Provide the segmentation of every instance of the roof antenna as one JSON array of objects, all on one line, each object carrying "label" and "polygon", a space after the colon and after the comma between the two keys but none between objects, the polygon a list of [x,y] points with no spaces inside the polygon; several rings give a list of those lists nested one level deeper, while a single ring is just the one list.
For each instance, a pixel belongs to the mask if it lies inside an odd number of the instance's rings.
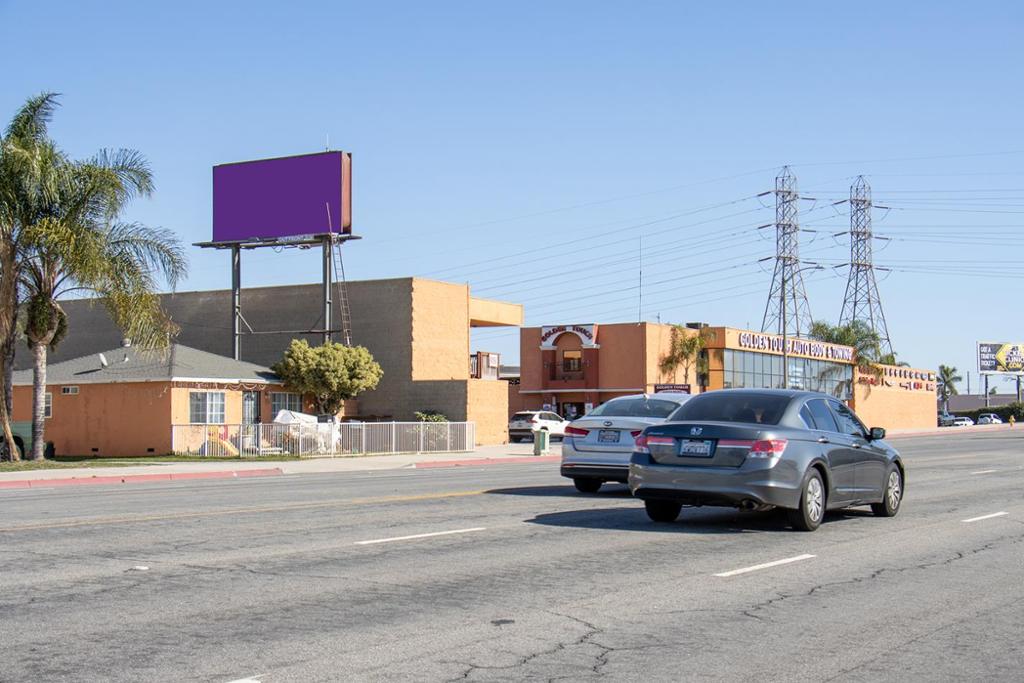
[{"label": "roof antenna", "polygon": [[327,132],[326,135],[326,144],[325,151],[329,151],[330,149],[330,143],[329,132]]}]

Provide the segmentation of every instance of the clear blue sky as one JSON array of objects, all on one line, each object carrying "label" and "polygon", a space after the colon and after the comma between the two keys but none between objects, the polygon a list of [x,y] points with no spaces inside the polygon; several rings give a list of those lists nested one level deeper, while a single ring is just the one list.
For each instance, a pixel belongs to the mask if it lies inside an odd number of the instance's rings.
[{"label": "clear blue sky", "polygon": [[[0,1],[0,37],[6,55],[0,113],[5,119],[28,95],[50,89],[64,94],[52,132],[70,153],[84,156],[102,147],[133,146],[149,157],[156,175],[157,195],[132,207],[131,218],[174,229],[189,243],[210,238],[211,166],[221,162],[322,150],[327,145],[352,151],[355,159],[355,227],[365,239],[346,250],[350,279],[418,274],[472,284],[477,294],[523,302],[529,324],[635,320],[641,234],[644,238],[643,318],[759,327],[770,278],[751,261],[772,254],[773,243],[752,229],[772,220],[772,211],[750,197],[770,188],[778,167],[791,163],[806,194],[818,198],[804,203],[804,256],[837,265],[846,259],[844,207],[831,208],[857,174],[869,176],[877,202],[894,208],[876,213],[876,232],[898,237],[875,260],[901,268],[879,283],[894,345],[904,360],[923,368],[951,362],[976,377],[975,340],[1022,340],[1020,235],[1024,234],[1024,141],[1021,134],[1024,10],[1014,2],[711,3],[481,2],[386,3],[310,2],[43,3]],[[312,282],[320,278],[317,254],[261,252],[244,258],[244,285]],[[193,249],[187,290],[229,286],[227,255]],[[811,308],[817,318],[837,319],[846,280],[841,272],[808,281]],[[474,333],[474,346],[518,359],[517,335],[494,330]]]}]

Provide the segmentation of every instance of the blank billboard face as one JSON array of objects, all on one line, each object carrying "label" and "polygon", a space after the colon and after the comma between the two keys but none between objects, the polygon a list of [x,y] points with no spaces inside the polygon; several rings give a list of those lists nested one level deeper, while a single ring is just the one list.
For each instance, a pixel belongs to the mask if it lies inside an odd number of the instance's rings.
[{"label": "blank billboard face", "polygon": [[213,242],[224,242],[295,237],[300,235],[347,234],[351,233],[351,154],[333,151],[323,153],[218,165],[213,168]]}]

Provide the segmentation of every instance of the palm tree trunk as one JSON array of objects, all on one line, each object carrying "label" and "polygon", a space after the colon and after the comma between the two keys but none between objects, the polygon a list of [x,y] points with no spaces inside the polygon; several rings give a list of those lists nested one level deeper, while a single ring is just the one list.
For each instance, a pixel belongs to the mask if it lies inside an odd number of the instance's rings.
[{"label": "palm tree trunk", "polygon": [[0,378],[4,383],[4,400],[0,400],[0,425],[4,439],[4,446],[10,460],[15,462],[21,458],[15,445],[10,422],[12,410],[7,406],[6,395],[10,382],[8,378],[8,369],[13,365],[8,359],[14,344],[17,303],[17,278],[14,247],[5,240],[0,240]]},{"label": "palm tree trunk", "polygon": [[33,361],[33,392],[32,447],[31,460],[43,460],[45,452],[45,407],[47,356],[47,344],[32,343]]}]

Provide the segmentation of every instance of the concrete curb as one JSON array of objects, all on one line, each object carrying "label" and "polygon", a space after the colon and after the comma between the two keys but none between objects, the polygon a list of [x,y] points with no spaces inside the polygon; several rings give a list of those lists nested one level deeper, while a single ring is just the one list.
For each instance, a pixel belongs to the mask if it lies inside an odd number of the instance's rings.
[{"label": "concrete curb", "polygon": [[436,461],[428,461],[414,464],[414,468],[419,469],[444,468],[468,466],[532,463],[543,462],[556,462],[561,460],[561,455],[546,455],[544,456],[517,456],[497,458],[466,459],[460,460]]},{"label": "concrete curb", "polygon": [[14,489],[47,488],[60,486],[79,485],[121,484],[206,479],[225,479],[283,475],[283,471],[279,468],[266,469],[237,470],[227,471],[113,476],[100,476],[0,481],[0,489]]}]

